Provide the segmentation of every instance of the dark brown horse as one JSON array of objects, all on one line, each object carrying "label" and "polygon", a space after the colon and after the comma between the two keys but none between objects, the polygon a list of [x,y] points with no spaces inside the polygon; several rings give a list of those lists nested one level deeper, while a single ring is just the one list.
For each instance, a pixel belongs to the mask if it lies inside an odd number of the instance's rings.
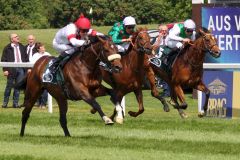
[{"label": "dark brown horse", "polygon": [[[116,107],[115,107],[113,115],[111,117],[112,121],[116,117],[116,122],[122,124],[123,122],[123,114],[121,104],[122,99],[127,93],[134,92],[139,105],[139,109],[137,112],[131,111],[128,112],[130,116],[136,117],[144,112],[143,100],[142,89],[142,85],[145,73],[154,78],[154,74],[150,67],[146,64],[148,60],[147,54],[151,54],[152,50],[152,46],[150,42],[150,38],[147,32],[147,28],[139,28],[137,32],[132,35],[132,43],[129,48],[126,55],[121,58],[121,62],[123,67],[122,72],[117,74],[113,73],[110,73],[102,68],[101,69],[104,81],[111,85],[115,94],[115,99],[112,100]],[[151,89],[152,89],[152,93],[157,99],[159,94],[154,84]],[[92,109],[91,113],[95,113],[94,109]],[[164,100],[163,98],[159,100]],[[168,104],[165,102],[166,106]]]},{"label": "dark brown horse", "polygon": [[[207,52],[214,57],[217,58],[219,57],[221,53],[217,43],[216,39],[209,31],[205,30],[204,31],[200,29],[198,33],[199,36],[194,42],[187,45],[181,50],[172,66],[172,69],[170,74],[158,67],[152,64],[150,64],[156,75],[158,75],[164,80],[168,83],[171,89],[171,96],[173,103],[174,107],[178,109],[180,115],[184,118],[186,115],[182,110],[187,108],[187,104],[184,97],[184,93],[182,87],[184,86],[202,91],[206,94],[206,99],[204,105],[204,112],[206,113],[207,109],[208,101],[210,95],[210,91],[205,85],[202,80],[203,72],[203,64],[205,56]],[[153,79],[150,83],[154,83]],[[179,100],[180,103],[178,103],[178,98]]]},{"label": "dark brown horse", "polygon": [[58,104],[60,112],[60,124],[63,129],[65,136],[70,136],[67,126],[67,122],[66,115],[68,108],[67,100],[69,96],[70,98],[76,100],[83,100],[97,110],[103,120],[106,124],[113,124],[112,120],[105,115],[102,110],[99,104],[95,100],[95,95],[105,95],[105,88],[101,84],[101,75],[99,67],[99,62],[102,61],[106,63],[110,63],[113,67],[117,71],[121,70],[122,66],[120,62],[120,57],[117,53],[117,49],[113,42],[107,39],[103,39],[97,36],[97,42],[93,43],[88,47],[84,50],[82,54],[74,54],[71,58],[66,64],[63,70],[63,73],[65,81],[65,85],[68,90],[68,95],[64,94],[62,86],[48,83],[42,83],[42,76],[46,66],[53,57],[43,57],[37,61],[33,68],[31,72],[27,77],[27,81],[24,102],[25,107],[22,113],[22,123],[20,135],[23,136],[26,124],[33,106],[39,96],[42,93],[43,89],[47,89],[50,94],[55,98]]}]

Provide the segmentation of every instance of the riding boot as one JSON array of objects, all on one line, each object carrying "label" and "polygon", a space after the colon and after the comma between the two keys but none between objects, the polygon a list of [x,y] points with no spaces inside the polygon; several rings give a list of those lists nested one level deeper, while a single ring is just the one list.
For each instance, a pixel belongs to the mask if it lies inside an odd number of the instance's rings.
[{"label": "riding boot", "polygon": [[171,65],[170,64],[173,60],[174,57],[179,53],[180,49],[176,47],[174,49],[173,47],[171,51],[167,56],[167,65]]},{"label": "riding boot", "polygon": [[69,55],[65,53],[64,54],[60,54],[53,62],[49,67],[50,73],[55,74],[59,67],[60,62],[66,57]]}]

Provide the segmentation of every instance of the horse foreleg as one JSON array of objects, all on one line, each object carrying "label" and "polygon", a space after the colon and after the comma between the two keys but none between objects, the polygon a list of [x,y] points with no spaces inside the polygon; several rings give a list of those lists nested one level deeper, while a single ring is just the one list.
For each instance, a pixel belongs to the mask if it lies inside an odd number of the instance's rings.
[{"label": "horse foreleg", "polygon": [[24,103],[25,108],[24,109],[22,112],[22,122],[21,127],[20,136],[24,136],[25,127],[30,115],[30,113],[34,105],[37,100],[37,99],[41,94],[42,93],[40,88],[39,87],[34,85],[34,87],[30,87],[30,88],[28,87],[25,92]]},{"label": "horse foreleg", "polygon": [[114,122],[104,114],[101,108],[101,107],[96,101],[93,96],[89,93],[87,88],[82,88],[81,91],[82,91],[81,95],[83,96],[81,96],[83,100],[87,103],[92,106],[93,109],[97,111],[107,126],[108,125],[113,124]]},{"label": "horse foreleg", "polygon": [[66,137],[70,137],[71,136],[68,129],[67,125],[67,121],[66,114],[68,110],[68,106],[67,101],[64,96],[59,96],[54,98],[56,99],[56,100],[58,104],[59,108],[59,112],[60,116],[59,121],[62,128]]},{"label": "horse foreleg", "polygon": [[177,85],[175,88],[175,93],[177,94],[177,98],[178,97],[180,102],[181,102],[179,106],[180,109],[186,109],[188,105],[187,104],[185,101],[184,94],[184,93],[180,85]]},{"label": "horse foreleg", "polygon": [[115,107],[113,113],[110,117],[113,121],[116,116],[116,122],[120,124],[123,124],[124,114],[123,109],[121,105],[122,97],[123,99],[123,94],[121,92],[117,92],[116,95],[114,92],[114,100],[111,101],[115,104]]},{"label": "horse foreleg", "polygon": [[[183,95],[183,90],[181,93],[181,89],[182,90],[180,86],[174,86],[173,87],[173,91],[175,91],[171,93],[172,97],[173,103],[172,105],[177,109],[179,114],[181,117],[182,118],[187,118],[188,116],[187,115],[180,106],[177,100],[177,96],[178,98],[180,93],[181,94],[182,93]],[[180,90],[179,88],[180,87]]]},{"label": "horse foreleg", "polygon": [[138,115],[143,113],[144,111],[143,102],[143,98],[142,91],[140,88],[139,90],[135,90],[134,92],[137,100],[138,102],[139,108],[138,112],[129,111],[128,114],[133,117],[137,117]]},{"label": "horse foreleg", "polygon": [[151,88],[151,92],[152,96],[156,98],[161,101],[162,105],[163,103],[163,108],[165,112],[169,112],[170,110],[170,109],[166,101],[163,97],[159,95],[159,93],[155,84],[155,75],[151,67],[150,67],[146,69],[145,69],[147,77],[149,81]]},{"label": "horse foreleg", "polygon": [[205,85],[205,83],[204,85],[202,81],[199,85],[197,85],[196,89],[201,91],[205,93],[206,96],[205,101],[203,106],[204,112],[205,113],[199,113],[198,116],[201,117],[206,116],[206,115],[208,108],[208,102],[210,95],[210,91],[209,90]]},{"label": "horse foreleg", "polygon": [[[116,106],[117,102],[116,98],[116,94],[115,94],[113,89],[106,88],[105,86],[101,85],[100,86],[100,87],[95,90],[94,91],[92,94],[94,97],[99,97],[103,96],[110,95],[110,99],[112,103]],[[97,112],[93,107],[90,112],[93,114],[95,114]]]}]

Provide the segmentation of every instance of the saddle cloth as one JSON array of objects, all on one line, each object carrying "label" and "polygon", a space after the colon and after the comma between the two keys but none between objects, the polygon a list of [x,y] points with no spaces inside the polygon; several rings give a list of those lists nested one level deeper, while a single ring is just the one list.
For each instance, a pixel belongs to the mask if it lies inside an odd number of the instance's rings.
[{"label": "saddle cloth", "polygon": [[49,69],[49,66],[53,63],[54,59],[50,60],[49,62],[46,66],[44,72],[42,76],[42,82],[47,83],[58,84],[62,85],[60,84],[64,84],[64,78],[61,67],[58,67],[58,68],[55,74],[52,74]]}]

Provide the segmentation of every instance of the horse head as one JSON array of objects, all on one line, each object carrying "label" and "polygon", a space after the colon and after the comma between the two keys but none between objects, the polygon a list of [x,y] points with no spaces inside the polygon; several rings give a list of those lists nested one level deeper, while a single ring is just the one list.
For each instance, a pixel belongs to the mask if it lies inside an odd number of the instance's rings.
[{"label": "horse head", "polygon": [[100,44],[101,50],[99,56],[98,56],[101,61],[105,63],[112,68],[113,72],[119,73],[122,69],[122,65],[120,61],[121,57],[120,53],[119,55],[118,52],[117,48],[114,44],[108,37],[104,36],[97,36],[98,41],[102,44]]},{"label": "horse head", "polygon": [[204,49],[209,52],[212,56],[216,58],[220,57],[221,53],[221,52],[217,44],[217,39],[210,33],[211,32],[203,28],[203,30],[201,29],[199,29],[199,35],[202,36],[204,45]]},{"label": "horse head", "polygon": [[142,53],[151,54],[152,52],[152,46],[150,42],[150,37],[147,31],[147,28],[138,28],[138,30],[134,33],[133,34],[132,39],[133,47],[135,47],[138,52]]}]

